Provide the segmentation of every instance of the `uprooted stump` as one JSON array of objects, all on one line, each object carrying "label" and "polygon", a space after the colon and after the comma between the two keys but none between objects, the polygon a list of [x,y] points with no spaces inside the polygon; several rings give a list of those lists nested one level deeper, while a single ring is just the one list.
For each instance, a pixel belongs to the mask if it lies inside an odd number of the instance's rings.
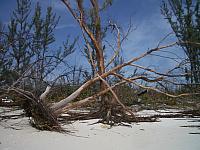
[{"label": "uprooted stump", "polygon": [[46,130],[55,131],[59,131],[59,132],[63,131],[63,130],[60,125],[58,121],[57,120],[57,119],[51,111],[50,108],[41,101],[36,103],[31,103],[30,106],[29,111],[31,112],[29,112],[31,116],[30,115],[31,119],[31,125],[35,127],[40,130]]},{"label": "uprooted stump", "polygon": [[26,116],[30,118],[30,122],[32,126],[40,130],[44,130],[57,131],[59,132],[64,131],[57,120],[57,118],[51,110],[48,105],[38,98],[33,95],[32,93],[19,89],[12,88],[11,90],[24,97],[22,98],[23,103],[21,106],[21,107],[24,111]]}]

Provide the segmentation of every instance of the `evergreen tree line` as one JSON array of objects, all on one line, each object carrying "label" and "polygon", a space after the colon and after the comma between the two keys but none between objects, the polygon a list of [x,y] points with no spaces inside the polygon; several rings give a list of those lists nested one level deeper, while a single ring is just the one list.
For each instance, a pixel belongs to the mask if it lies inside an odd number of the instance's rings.
[{"label": "evergreen tree line", "polygon": [[24,80],[18,85],[22,88],[34,88],[36,93],[43,89],[42,87],[46,87],[45,81],[56,69],[61,63],[66,64],[66,57],[70,54],[74,52],[74,47],[76,40],[72,41],[70,45],[69,39],[66,39],[63,45],[56,49],[52,46],[55,41],[55,37],[54,32],[58,23],[60,18],[53,12],[52,7],[48,7],[43,15],[41,7],[39,3],[35,4],[34,11],[31,10],[31,0],[17,0],[17,7],[13,12],[10,21],[7,25],[0,24],[0,86],[2,87],[14,85],[17,80]]},{"label": "evergreen tree line", "polygon": [[196,84],[200,83],[200,1],[198,0],[169,0],[167,1],[163,1],[162,8],[161,6],[162,13],[166,18],[171,26],[176,36],[181,44],[179,44],[183,49],[187,57],[186,63],[187,62],[189,62],[189,66],[185,68],[185,72],[189,74],[186,76],[186,80],[191,83]]}]

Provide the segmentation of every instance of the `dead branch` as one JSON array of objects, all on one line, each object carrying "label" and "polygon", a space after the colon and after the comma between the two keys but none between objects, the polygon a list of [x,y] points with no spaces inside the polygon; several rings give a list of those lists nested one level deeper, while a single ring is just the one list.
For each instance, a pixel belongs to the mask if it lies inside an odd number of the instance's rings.
[{"label": "dead branch", "polygon": [[45,101],[45,100],[47,96],[50,92],[51,88],[51,86],[47,86],[45,91],[40,95],[40,100]]},{"label": "dead branch", "polygon": [[105,67],[107,68],[114,60],[119,54],[121,48],[121,44],[120,33],[119,29],[117,25],[110,22],[110,25],[114,31],[114,28],[117,32],[117,49],[113,52],[115,52],[113,56],[112,56],[110,60]]},{"label": "dead branch", "polygon": [[[77,102],[69,103],[62,108],[63,109],[59,109],[55,111],[54,111],[56,115],[59,115],[65,112],[66,112],[71,109],[83,106],[93,102],[95,102],[96,98],[98,98],[100,96],[105,94],[111,90],[109,89],[114,89],[114,88],[123,84],[127,84],[128,82],[124,80],[122,81],[121,81],[117,83],[114,85],[110,86],[110,88],[106,88],[106,89],[98,93],[84,99]],[[139,79],[138,77],[132,77],[134,78],[129,78],[129,82],[130,81],[134,80],[132,81]]]},{"label": "dead branch", "polygon": [[[96,77],[88,81],[81,86],[73,93],[64,99],[54,104],[51,108],[52,110],[57,111],[59,109],[63,109],[61,108],[66,106],[64,105],[66,105],[73,100],[79,96],[83,91],[84,90],[90,86],[95,83],[95,82],[100,80],[100,77]],[[117,66],[110,70],[106,72],[101,75],[100,74],[101,78],[105,78],[114,73],[118,70],[119,70],[124,67],[129,65],[134,62],[139,60],[144,57],[152,53],[153,52],[158,51],[165,48],[171,47],[177,44],[176,43],[176,42],[173,43],[168,45],[155,48],[150,50],[135,58],[134,58],[127,62]]]},{"label": "dead branch", "polygon": [[[102,95],[103,95],[109,91],[110,89],[109,88],[105,89],[105,90],[91,96],[77,102],[69,103],[62,108],[63,109],[59,109],[53,112],[58,116],[65,112],[66,112],[71,109],[80,107],[86,105],[90,103],[95,102],[96,98],[97,98]],[[111,89],[115,88],[115,87],[125,83],[127,82],[123,81],[121,82],[120,82],[112,86],[111,85]]]},{"label": "dead branch", "polygon": [[174,71],[174,68],[170,70],[166,73],[161,73],[154,70],[140,65],[134,64],[130,64],[130,66],[136,67],[142,69],[156,74],[159,75],[167,77],[183,77],[187,75],[188,75],[188,73],[182,74],[177,74],[175,75],[169,74],[173,69]]},{"label": "dead branch", "polygon": [[170,97],[175,98],[186,96],[195,95],[200,95],[200,93],[185,93],[176,95],[167,93],[168,92],[164,92],[156,88],[152,87],[145,86],[137,83],[137,82],[132,81],[132,83],[139,87],[143,88],[144,89],[155,91],[162,94]]}]

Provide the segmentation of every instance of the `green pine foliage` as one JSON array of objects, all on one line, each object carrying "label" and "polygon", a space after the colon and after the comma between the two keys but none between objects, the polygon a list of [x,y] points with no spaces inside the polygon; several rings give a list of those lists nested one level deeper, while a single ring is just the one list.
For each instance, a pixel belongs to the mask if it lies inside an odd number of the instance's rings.
[{"label": "green pine foliage", "polygon": [[165,1],[164,0],[161,9],[163,15],[165,16],[179,41],[180,41],[180,45],[184,50],[185,54],[187,55],[189,64],[190,64],[190,68],[184,70],[190,75],[186,76],[186,80],[190,81],[192,83],[200,83],[200,31],[200,1],[198,0],[195,1],[191,0],[169,0],[167,2]]},{"label": "green pine foliage", "polygon": [[71,44],[67,36],[67,38],[59,48],[52,47],[55,41],[55,37],[54,32],[59,21],[59,17],[53,12],[52,7],[47,7],[45,15],[42,13],[42,9],[38,1],[33,11],[31,5],[31,0],[17,0],[17,6],[12,15],[9,24],[3,28],[1,24],[0,30],[1,42],[0,40],[1,54],[0,68],[1,72],[1,81],[3,85],[12,85],[18,78],[26,76],[23,80],[22,84],[20,88],[27,87],[25,86],[31,87],[36,90],[42,91],[44,90],[46,78],[62,63],[66,64],[66,57],[70,54],[74,52],[74,46],[76,42],[76,38]]}]

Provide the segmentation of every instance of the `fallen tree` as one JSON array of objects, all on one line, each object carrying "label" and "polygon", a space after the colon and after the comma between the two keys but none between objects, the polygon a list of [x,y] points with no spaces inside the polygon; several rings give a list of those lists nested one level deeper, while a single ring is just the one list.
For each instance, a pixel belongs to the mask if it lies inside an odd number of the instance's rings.
[{"label": "fallen tree", "polygon": [[[118,97],[115,91],[115,87],[130,83],[141,88],[155,91],[171,97],[178,97],[190,95],[192,93],[184,93],[177,95],[171,94],[161,90],[161,89],[154,87],[155,84],[151,86],[146,86],[137,81],[143,81],[149,83],[156,83],[171,78],[185,77],[186,73],[180,74],[173,74],[173,71],[181,67],[179,63],[176,67],[165,73],[161,73],[148,67],[138,65],[136,62],[152,54],[174,46],[181,43],[176,42],[163,46],[158,45],[156,48],[150,49],[140,55],[120,64],[116,65],[115,67],[111,67],[111,65],[118,56],[121,49],[121,43],[124,38],[120,32],[120,30],[116,24],[109,22],[108,28],[109,27],[116,31],[117,35],[116,41],[117,45],[115,49],[112,57],[108,60],[106,65],[105,58],[106,49],[104,48],[103,41],[103,33],[101,23],[101,17],[100,12],[110,4],[105,1],[105,5],[101,8],[97,0],[90,0],[91,5],[90,14],[88,17],[88,12],[84,8],[84,1],[80,0],[73,1],[77,7],[76,9],[72,8],[69,0],[62,0],[63,3],[72,15],[79,25],[82,32],[82,34],[87,50],[88,60],[95,72],[94,77],[86,81],[76,90],[72,94],[61,100],[53,104],[48,104],[47,97],[49,93],[53,92],[52,86],[47,86],[46,90],[39,97],[28,91],[18,88],[16,83],[8,89],[9,91],[13,91],[25,97],[29,103],[29,113],[33,120],[32,122],[37,128],[45,130],[51,130],[62,131],[62,130],[57,119],[64,113],[75,108],[86,106],[93,103],[98,103],[99,105],[94,111],[84,116],[85,117],[90,116],[100,119],[100,122],[106,123],[112,125],[125,122],[150,121],[155,121],[155,119],[147,118],[137,118],[134,113],[133,110],[124,105]],[[146,72],[143,74],[137,74],[133,76],[127,77],[118,73],[121,70],[126,67],[138,68]],[[99,90],[95,93],[84,99],[74,102],[83,92],[98,82],[99,84]],[[110,76],[117,78],[117,82],[110,84],[109,79]],[[24,74],[25,77],[30,72],[28,68]],[[23,78],[22,76],[17,82],[21,82]],[[91,29],[89,23],[93,25]],[[77,117],[75,118],[83,118],[83,116]],[[197,92],[192,94],[198,94]],[[93,51],[95,55],[92,54]]]}]

